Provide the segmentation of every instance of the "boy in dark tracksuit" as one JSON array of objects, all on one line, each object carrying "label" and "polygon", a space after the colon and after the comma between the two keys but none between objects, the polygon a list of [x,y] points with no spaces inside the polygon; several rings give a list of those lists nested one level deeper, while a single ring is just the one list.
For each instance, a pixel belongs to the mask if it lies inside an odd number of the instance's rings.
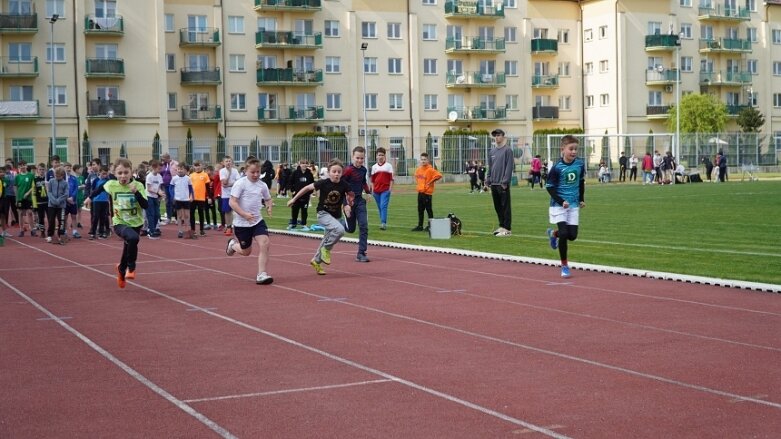
[{"label": "boy in dark tracksuit", "polygon": [[367,182],[367,177],[368,169],[364,166],[365,156],[365,148],[361,146],[356,146],[352,152],[352,163],[344,169],[342,178],[349,186],[351,191],[354,195],[354,199],[352,205],[352,215],[347,217],[347,223],[346,232],[353,233],[356,229],[356,224],[359,229],[359,235],[358,252],[355,260],[358,262],[369,262],[366,252],[368,247],[368,215],[366,207],[366,200],[361,196],[364,192],[370,195],[371,191]]},{"label": "boy in dark tracksuit", "polygon": [[[287,228],[291,230],[296,228],[298,224],[302,225],[302,231],[308,231],[307,223],[308,213],[308,204],[310,200],[310,193],[306,193],[291,206],[291,218]],[[314,182],[314,178],[309,168],[307,161],[301,160],[298,166],[292,175],[291,189],[293,196],[304,187]],[[299,212],[301,213],[301,220],[299,223],[297,220]]]}]

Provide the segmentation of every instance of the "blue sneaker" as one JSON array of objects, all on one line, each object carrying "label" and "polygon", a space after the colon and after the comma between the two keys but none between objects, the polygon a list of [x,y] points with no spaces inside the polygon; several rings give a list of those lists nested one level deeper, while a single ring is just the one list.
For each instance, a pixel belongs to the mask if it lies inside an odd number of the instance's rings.
[{"label": "blue sneaker", "polygon": [[554,231],[552,228],[548,228],[547,231],[547,236],[549,237],[550,247],[555,250],[558,246],[558,238],[555,236]]},{"label": "blue sneaker", "polygon": [[306,232],[310,231],[310,228],[305,225],[300,229],[302,232]]},{"label": "blue sneaker", "polygon": [[567,266],[562,266],[561,269],[561,277],[564,278],[568,278],[571,276],[569,267]]}]

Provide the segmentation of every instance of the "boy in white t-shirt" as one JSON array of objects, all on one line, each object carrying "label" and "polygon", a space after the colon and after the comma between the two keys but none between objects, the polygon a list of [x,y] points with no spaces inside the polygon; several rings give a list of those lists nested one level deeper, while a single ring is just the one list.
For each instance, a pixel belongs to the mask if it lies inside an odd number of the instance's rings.
[{"label": "boy in white t-shirt", "polygon": [[267,274],[266,269],[270,242],[268,234],[268,229],[261,213],[261,208],[264,204],[270,217],[271,216],[273,204],[268,186],[260,178],[260,161],[254,157],[246,161],[245,176],[236,181],[232,186],[229,202],[231,208],[236,214],[233,219],[235,238],[231,238],[227,243],[226,254],[231,256],[238,252],[243,256],[251,255],[253,240],[259,245],[258,265],[258,273],[256,277],[256,285],[267,285],[273,283],[273,278]]},{"label": "boy in white t-shirt", "polygon": [[148,206],[146,211],[148,228],[147,235],[150,239],[159,239],[161,235],[158,225],[160,217],[160,197],[164,197],[164,192],[160,189],[163,183],[163,179],[160,173],[160,163],[157,159],[150,162],[150,172],[146,177],[145,182],[148,201]]},{"label": "boy in white t-shirt", "polygon": [[188,165],[180,163],[177,170],[177,175],[172,178],[171,185],[173,189],[174,199],[174,208],[176,211],[176,215],[178,230],[178,238],[185,237],[184,227],[187,229],[186,237],[189,239],[196,239],[197,237],[193,234],[189,228],[189,222],[190,209],[193,197],[193,189],[190,177],[186,174]]},{"label": "boy in white t-shirt", "polygon": [[224,232],[226,236],[231,236],[233,233],[232,228],[233,220],[232,210],[230,202],[232,187],[240,177],[238,172],[233,165],[234,165],[232,158],[229,156],[225,156],[223,160],[223,167],[219,172],[219,176],[221,184],[221,189],[220,210],[224,213],[226,226]]}]

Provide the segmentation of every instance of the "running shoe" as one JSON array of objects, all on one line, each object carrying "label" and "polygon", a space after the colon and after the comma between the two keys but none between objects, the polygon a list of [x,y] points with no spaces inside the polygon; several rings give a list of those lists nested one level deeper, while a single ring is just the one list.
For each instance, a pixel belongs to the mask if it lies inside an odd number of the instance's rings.
[{"label": "running shoe", "polygon": [[269,284],[273,283],[273,278],[266,273],[267,272],[263,272],[259,274],[258,274],[256,278],[256,284],[261,285],[269,285]]},{"label": "running shoe", "polygon": [[320,252],[320,258],[325,265],[330,265],[331,261],[331,251],[324,247],[321,247]]},{"label": "running shoe", "polygon": [[135,279],[136,275],[135,269],[132,269],[128,268],[125,275],[125,279],[129,279],[131,280]]},{"label": "running shoe", "polygon": [[306,232],[310,231],[310,228],[306,226],[304,226],[300,229],[302,232]]},{"label": "running shoe", "polygon": [[561,277],[564,278],[568,278],[571,276],[569,267],[567,266],[562,266],[561,269]]},{"label": "running shoe", "polygon": [[370,262],[370,259],[364,254],[358,254],[355,259],[358,262]]},{"label": "running shoe", "polygon": [[117,276],[117,284],[119,288],[125,288],[126,285],[125,274],[121,272],[119,268],[119,264],[115,265],[115,269]]},{"label": "running shoe", "polygon": [[235,243],[235,239],[231,238],[228,242],[226,248],[226,253],[228,256],[232,256],[235,254],[235,250],[233,247],[233,246]]},{"label": "running shoe", "polygon": [[313,260],[311,260],[310,263],[313,268],[318,275],[324,275],[326,274],[321,265],[317,261]]},{"label": "running shoe", "polygon": [[547,235],[549,239],[549,243],[551,248],[555,250],[558,246],[558,239],[555,235],[555,231],[551,228],[547,228]]}]

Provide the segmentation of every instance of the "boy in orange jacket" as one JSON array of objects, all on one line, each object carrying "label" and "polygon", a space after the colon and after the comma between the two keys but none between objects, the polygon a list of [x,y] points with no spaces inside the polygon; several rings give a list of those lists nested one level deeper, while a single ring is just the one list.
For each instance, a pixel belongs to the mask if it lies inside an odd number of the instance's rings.
[{"label": "boy in orange jacket", "polygon": [[429,230],[427,225],[424,230],[423,224],[424,210],[428,215],[429,219],[433,218],[432,200],[434,189],[434,183],[442,178],[442,174],[432,167],[429,161],[429,155],[426,153],[421,153],[419,162],[420,164],[415,173],[416,188],[418,193],[418,225],[411,231],[420,231]]}]

